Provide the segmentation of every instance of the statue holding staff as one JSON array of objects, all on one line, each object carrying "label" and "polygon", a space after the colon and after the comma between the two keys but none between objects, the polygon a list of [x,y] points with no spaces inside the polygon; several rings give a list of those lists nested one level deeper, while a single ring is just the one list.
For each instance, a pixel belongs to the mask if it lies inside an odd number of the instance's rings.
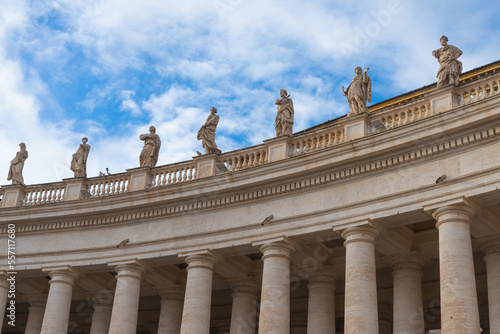
[{"label": "statue holding staff", "polygon": [[351,84],[348,86],[347,90],[344,90],[344,86],[342,86],[342,91],[344,96],[346,96],[349,104],[350,111],[348,116],[355,115],[368,112],[367,103],[366,101],[371,102],[371,78],[367,74],[368,69],[367,67],[363,74],[361,67],[356,67],[355,72],[356,76],[352,80]]}]

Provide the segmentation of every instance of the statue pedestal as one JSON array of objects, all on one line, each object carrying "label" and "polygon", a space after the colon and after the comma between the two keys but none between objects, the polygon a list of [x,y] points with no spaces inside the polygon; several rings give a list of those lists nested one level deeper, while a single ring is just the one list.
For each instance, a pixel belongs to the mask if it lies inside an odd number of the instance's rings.
[{"label": "statue pedestal", "polygon": [[363,137],[370,133],[370,126],[367,114],[364,113],[362,114],[346,117],[345,120],[340,121],[344,125],[345,137],[345,141],[349,141]]},{"label": "statue pedestal", "polygon": [[25,185],[16,184],[14,185],[6,185],[2,186],[3,193],[3,197],[1,203],[0,201],[0,206],[5,208],[6,207],[16,207],[21,205],[24,199],[25,195]]},{"label": "statue pedestal", "polygon": [[149,188],[151,184],[151,167],[137,167],[139,168],[127,169],[126,171],[130,176],[129,187],[129,191],[134,191],[143,190]]},{"label": "statue pedestal", "polygon": [[448,85],[448,86],[435,90],[424,95],[425,98],[429,101],[430,107],[430,115],[439,113],[450,110],[455,107],[459,106],[458,97],[456,93],[456,87],[452,85]]},{"label": "statue pedestal", "polygon": [[85,178],[72,178],[68,179],[63,179],[65,186],[64,201],[77,200],[81,199],[81,194],[80,190],[85,189],[86,185],[85,182]]},{"label": "statue pedestal", "polygon": [[268,162],[272,162],[284,159],[291,157],[291,136],[287,135],[263,141],[267,148]]},{"label": "statue pedestal", "polygon": [[196,163],[196,178],[203,178],[212,176],[216,175],[216,168],[215,163],[216,165],[218,155],[216,154],[207,154],[209,155],[205,155],[194,157],[193,158],[193,159]]}]

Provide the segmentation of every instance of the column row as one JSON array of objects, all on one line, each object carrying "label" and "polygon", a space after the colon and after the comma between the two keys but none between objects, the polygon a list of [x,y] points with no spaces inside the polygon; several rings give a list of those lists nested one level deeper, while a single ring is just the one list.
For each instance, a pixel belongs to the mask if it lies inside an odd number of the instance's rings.
[{"label": "column row", "polygon": [[[437,221],[436,226],[439,232],[439,246],[441,313],[442,334],[462,334],[480,333],[479,317],[470,231],[473,210],[463,204],[438,208],[433,215]],[[290,334],[290,264],[295,245],[286,238],[269,242],[255,244],[262,251],[263,271],[260,298],[260,312],[257,317],[258,285],[250,278],[242,278],[231,283],[233,301],[230,328],[230,333],[247,334]],[[376,262],[376,242],[379,232],[369,225],[342,230],[346,252],[345,269],[345,306],[344,333],[370,334],[379,332],[379,317],[377,297]],[[209,334],[213,275],[215,267],[219,261],[218,256],[210,251],[188,255],[185,260],[188,265],[185,291],[179,286],[166,287],[160,290],[161,308],[158,333]],[[141,281],[146,269],[138,262],[115,264],[117,285],[114,293],[96,297],[94,301],[94,313],[90,334],[136,334]],[[416,252],[382,258],[392,268],[394,296],[392,318],[392,333],[423,333],[425,329],[423,313],[421,280],[422,268],[428,261]],[[31,301],[26,333],[58,334],[67,332],[73,286],[78,278],[78,272],[69,267],[50,270],[50,288],[46,303],[41,299]],[[337,275],[330,266],[325,266],[308,276],[309,290],[307,332],[318,334],[335,334],[335,283]],[[489,243],[483,247],[487,266],[490,321],[490,333],[500,334],[500,247],[498,243]],[[7,277],[0,275],[0,305],[6,305]]]}]

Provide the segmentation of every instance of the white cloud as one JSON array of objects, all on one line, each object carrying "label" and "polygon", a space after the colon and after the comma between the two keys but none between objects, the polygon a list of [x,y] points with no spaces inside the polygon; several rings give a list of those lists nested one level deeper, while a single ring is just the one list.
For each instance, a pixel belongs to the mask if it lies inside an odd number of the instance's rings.
[{"label": "white cloud", "polygon": [[[447,33],[451,43],[464,51],[462,59],[465,71],[495,60],[500,52],[497,21],[500,7],[496,2],[487,2],[480,6],[473,6],[463,0],[443,2],[388,0],[346,2],[321,0],[305,2],[296,0],[284,1],[193,0],[188,2],[151,0],[27,1],[3,1],[0,17],[0,123],[4,125],[0,133],[0,177],[6,177],[9,164],[22,140],[26,143],[30,156],[25,165],[26,183],[58,181],[72,175],[68,163],[84,135],[88,137],[91,148],[88,170],[91,176],[108,167],[113,173],[138,166],[138,156],[143,143],[137,138],[153,123],[163,141],[159,165],[188,159],[203,148],[195,135],[207,116],[211,106],[217,107],[220,118],[216,140],[223,152],[254,145],[274,136],[275,101],[281,88],[287,89],[295,104],[295,132],[347,113],[347,103],[339,88],[350,83],[355,66],[370,67],[375,102],[434,82],[438,65],[430,52],[439,46],[439,36]],[[68,102],[74,95],[81,98]]]}]

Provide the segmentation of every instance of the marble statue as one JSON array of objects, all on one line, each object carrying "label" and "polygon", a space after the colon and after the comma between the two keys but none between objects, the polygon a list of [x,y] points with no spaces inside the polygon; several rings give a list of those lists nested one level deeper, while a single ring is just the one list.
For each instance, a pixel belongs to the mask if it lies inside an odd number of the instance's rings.
[{"label": "marble statue", "polygon": [[82,137],[82,144],[80,144],[78,150],[73,154],[70,168],[74,173],[74,178],[81,177],[87,177],[87,172],[86,167],[87,163],[87,159],[91,146],[87,144],[88,140],[88,137]]},{"label": "marble statue", "polygon": [[436,77],[438,78],[437,89],[447,85],[458,85],[459,76],[462,71],[462,63],[458,59],[463,53],[460,49],[454,46],[447,44],[448,40],[447,36],[442,36],[440,40],[442,47],[439,49],[432,51],[432,55],[437,58],[440,65],[438,72]]},{"label": "marble statue", "polygon": [[139,136],[140,140],[144,140],[144,146],[140,154],[140,167],[148,167],[152,168],[155,167],[158,160],[160,147],[161,147],[161,142],[160,137],[156,134],[156,130],[154,126],[150,126],[149,131],[151,132],[148,134],[143,134]]},{"label": "marble statue", "polygon": [[22,173],[25,161],[28,157],[28,152],[24,143],[19,143],[20,151],[16,153],[15,158],[11,161],[11,165],[9,169],[7,180],[9,181],[12,180],[12,184],[19,184],[24,185],[24,181]]},{"label": "marble statue", "polygon": [[277,106],[277,114],[276,118],[275,123],[276,136],[279,137],[285,135],[292,135],[293,131],[294,113],[293,101],[292,100],[285,89],[281,89],[280,94],[281,98],[274,101]]},{"label": "marble statue", "polygon": [[349,116],[355,115],[368,112],[367,103],[366,101],[371,102],[371,79],[367,74],[368,68],[365,69],[364,74],[361,67],[356,67],[355,72],[356,76],[352,80],[351,84],[348,86],[347,90],[344,90],[344,86],[342,86],[342,91],[344,96],[346,96],[349,104],[350,111],[348,115]]},{"label": "marble statue", "polygon": [[216,116],[217,110],[214,106],[210,110],[210,114],[206,120],[205,124],[200,128],[197,135],[197,139],[202,141],[202,145],[205,150],[205,154],[221,154],[221,150],[218,149],[215,140],[215,136],[216,128],[218,124],[219,120],[219,116],[217,114]]}]

